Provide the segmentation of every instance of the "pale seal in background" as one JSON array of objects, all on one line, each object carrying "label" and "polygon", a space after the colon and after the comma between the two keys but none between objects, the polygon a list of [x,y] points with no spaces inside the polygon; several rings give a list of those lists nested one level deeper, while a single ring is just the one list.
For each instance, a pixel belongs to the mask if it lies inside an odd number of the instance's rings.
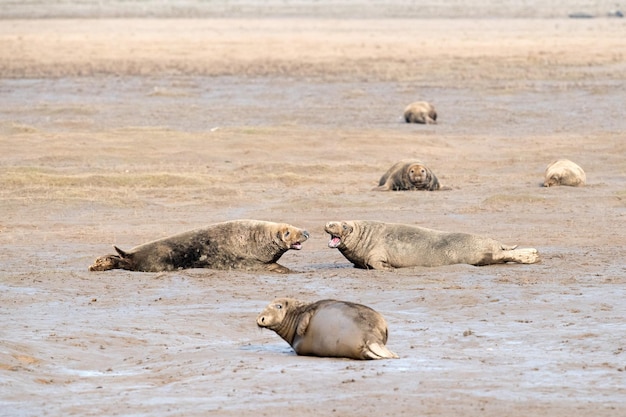
[{"label": "pale seal in background", "polygon": [[437,113],[433,105],[427,102],[423,101],[419,101],[410,104],[405,108],[404,113],[404,118],[407,123],[436,124]]},{"label": "pale seal in background", "polygon": [[570,186],[583,186],[586,182],[586,175],[583,169],[575,163],[567,159],[557,159],[559,160],[552,161],[546,168],[544,175],[544,187],[548,187],[561,185]]}]

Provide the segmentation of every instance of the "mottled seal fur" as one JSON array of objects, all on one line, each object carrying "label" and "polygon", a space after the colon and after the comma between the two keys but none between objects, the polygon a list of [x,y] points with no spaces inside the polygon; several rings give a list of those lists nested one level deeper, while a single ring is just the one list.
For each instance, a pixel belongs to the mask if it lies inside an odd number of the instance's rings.
[{"label": "mottled seal fur", "polygon": [[331,248],[336,248],[351,262],[358,268],[388,270],[396,268],[419,266],[427,266],[431,267],[454,264],[484,265],[511,262],[522,263],[535,263],[540,259],[535,248],[516,249],[517,246],[507,246],[493,239],[473,234],[444,232],[411,225],[373,221],[356,221],[335,221],[326,223],[325,230],[332,237],[327,245]]},{"label": "mottled seal fur", "polygon": [[112,269],[122,269],[136,271],[155,272],[191,268],[262,270],[263,269],[288,274],[289,269],[277,263],[278,259],[289,249],[300,250],[302,243],[309,238],[308,232],[285,223],[277,223],[255,220],[235,220],[215,224],[202,228],[146,243],[126,251],[113,246],[119,255],[107,255],[99,258],[89,267],[89,271],[102,271]]},{"label": "mottled seal fur", "polygon": [[433,105],[427,102],[423,101],[418,101],[410,104],[405,108],[404,113],[404,118],[407,123],[436,124],[437,114],[435,109]]},{"label": "mottled seal fur", "polygon": [[544,187],[548,187],[561,185],[568,186],[583,186],[586,182],[586,175],[583,169],[575,163],[567,159],[557,159],[559,160],[552,161],[546,168],[544,175]]},{"label": "mottled seal fur", "polygon": [[257,325],[274,331],[290,345],[298,355],[329,357],[339,357],[355,359],[374,359],[397,358],[399,357],[385,346],[388,336],[387,324],[382,315],[369,307],[351,302],[332,300],[322,300],[311,303],[289,298],[280,298],[271,302],[257,317]]},{"label": "mottled seal fur", "polygon": [[418,160],[410,159],[398,161],[380,178],[378,187],[373,188],[376,191],[381,191],[424,190],[432,191],[440,189],[440,184],[438,179],[431,169],[422,162]]}]

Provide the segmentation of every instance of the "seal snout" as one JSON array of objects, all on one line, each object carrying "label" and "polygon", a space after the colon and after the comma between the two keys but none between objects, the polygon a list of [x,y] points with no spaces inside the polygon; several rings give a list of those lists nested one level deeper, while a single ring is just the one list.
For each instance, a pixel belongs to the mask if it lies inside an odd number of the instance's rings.
[{"label": "seal snout", "polygon": [[305,230],[302,230],[301,235],[302,235],[302,239],[295,242],[290,245],[290,248],[296,250],[301,250],[302,248],[302,242],[308,240],[309,236],[309,232]]},{"label": "seal snout", "polygon": [[262,314],[257,317],[257,325],[260,327],[266,327],[265,323],[266,319],[264,315],[263,316]]}]

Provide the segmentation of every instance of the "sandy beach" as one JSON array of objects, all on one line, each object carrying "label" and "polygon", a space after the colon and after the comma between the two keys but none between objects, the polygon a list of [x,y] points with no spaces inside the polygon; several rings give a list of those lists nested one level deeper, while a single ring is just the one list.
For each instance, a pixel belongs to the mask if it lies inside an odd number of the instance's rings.
[{"label": "sandy beach", "polygon": [[[170,416],[349,415],[614,416],[626,413],[626,228],[625,20],[605,17],[612,4],[523,7],[480,2],[474,11],[459,11],[452,0],[399,14],[406,2],[396,1],[384,12],[346,2],[333,11],[303,2],[270,3],[263,13],[251,2],[182,2],[174,9],[159,1],[147,12],[140,3],[111,2],[3,7],[0,37],[0,416]],[[279,262],[297,272],[287,275],[194,269],[162,273],[86,270],[96,257],[124,248],[224,220],[247,218],[291,223],[312,233],[301,251],[288,251]],[[337,250],[328,248],[327,220],[379,220],[489,236],[508,244],[538,248],[541,263],[399,269],[392,272],[355,269]],[[301,357],[273,332],[256,327],[255,317],[273,298],[285,296],[314,300],[332,298],[363,303],[382,313],[389,324],[389,346],[401,359],[374,361]],[[382,174],[397,160],[415,157],[428,163],[447,191],[372,192]],[[588,174],[585,187],[542,187],[544,168],[557,157],[575,160]],[[437,125],[406,124],[401,118],[404,106],[419,99],[434,103],[439,115]],[[598,18],[568,19],[571,11],[587,11]]]}]

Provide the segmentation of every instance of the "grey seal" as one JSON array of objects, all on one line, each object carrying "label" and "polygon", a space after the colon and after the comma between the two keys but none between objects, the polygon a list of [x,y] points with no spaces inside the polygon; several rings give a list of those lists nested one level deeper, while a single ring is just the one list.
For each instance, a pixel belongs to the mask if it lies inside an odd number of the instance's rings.
[{"label": "grey seal", "polygon": [[271,302],[258,316],[256,320],[258,326],[272,330],[289,343],[298,355],[326,357],[339,357],[355,359],[376,359],[397,358],[399,357],[385,346],[388,338],[387,324],[382,315],[371,308],[364,305],[350,302],[327,299],[309,303],[291,298],[279,298]]},{"label": "grey seal", "polygon": [[567,159],[558,159],[548,164],[544,173],[544,187],[559,186],[559,185],[570,186],[584,186],[586,182],[586,175],[583,169],[575,163]]},{"label": "grey seal", "polygon": [[437,113],[433,105],[427,102],[423,101],[418,101],[410,104],[405,108],[404,113],[404,118],[407,123],[434,124],[436,124],[437,117]]},{"label": "grey seal", "polygon": [[355,221],[334,221],[326,223],[325,230],[331,237],[328,246],[339,250],[345,258],[359,268],[390,270],[396,268],[419,266],[431,267],[455,264],[485,265],[512,262],[529,264],[537,262],[539,258],[537,250],[533,248],[524,248],[518,249],[514,246],[505,245],[491,238],[465,233],[444,232],[411,225],[373,221],[353,220]]},{"label": "grey seal", "polygon": [[190,268],[207,268],[225,270],[233,269],[256,270],[268,270],[273,272],[288,273],[289,269],[277,263],[280,257],[290,249],[300,250],[303,242],[310,236],[307,231],[288,224],[254,220],[233,220],[212,225],[143,244],[126,251],[114,246],[118,254],[99,257],[89,268],[90,271],[103,271],[113,269],[150,272],[167,271]]},{"label": "grey seal", "polygon": [[441,186],[437,177],[432,170],[421,161],[413,159],[406,159],[395,163],[380,178],[378,187],[373,188],[376,191],[394,191],[417,190],[426,190],[430,191],[439,190]]}]

